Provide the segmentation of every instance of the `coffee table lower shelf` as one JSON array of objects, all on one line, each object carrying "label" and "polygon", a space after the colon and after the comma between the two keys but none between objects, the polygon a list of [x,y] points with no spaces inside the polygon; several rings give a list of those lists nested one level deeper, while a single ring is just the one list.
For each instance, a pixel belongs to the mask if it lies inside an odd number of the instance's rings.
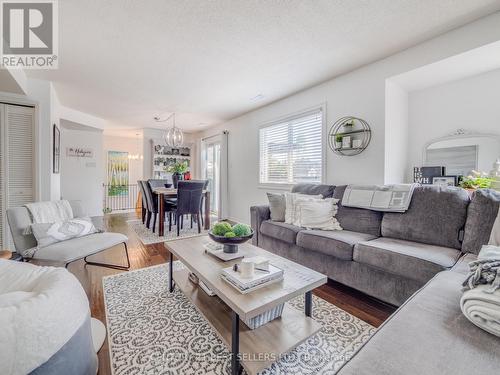
[{"label": "coffee table lower shelf", "polygon": [[[250,375],[256,374],[269,366],[283,355],[295,348],[311,336],[320,330],[321,326],[311,318],[305,316],[304,312],[285,305],[282,316],[254,330],[250,330],[244,323],[240,321],[239,330],[239,341],[240,363]],[[188,280],[189,271],[186,269],[173,271],[173,277],[175,284],[191,301],[204,316],[228,347],[231,348],[232,332],[232,310],[219,297],[211,297],[198,287]]]}]

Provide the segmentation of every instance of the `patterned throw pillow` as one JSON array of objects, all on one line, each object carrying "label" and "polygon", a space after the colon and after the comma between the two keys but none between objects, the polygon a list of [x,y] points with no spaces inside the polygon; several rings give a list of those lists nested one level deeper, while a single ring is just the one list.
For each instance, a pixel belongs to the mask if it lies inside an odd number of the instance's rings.
[{"label": "patterned throw pillow", "polygon": [[31,225],[32,231],[38,243],[38,248],[42,248],[58,242],[68,240],[73,238],[85,236],[90,234],[97,233],[98,231],[91,221],[90,217],[81,217],[79,218],[75,218],[53,223],[36,223]]}]

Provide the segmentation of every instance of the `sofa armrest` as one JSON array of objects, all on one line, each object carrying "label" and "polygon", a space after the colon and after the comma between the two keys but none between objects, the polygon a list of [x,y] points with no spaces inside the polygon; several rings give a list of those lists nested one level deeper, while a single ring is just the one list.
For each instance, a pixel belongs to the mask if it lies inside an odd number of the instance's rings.
[{"label": "sofa armrest", "polygon": [[104,216],[92,216],[91,219],[92,222],[96,228],[97,229],[103,232],[107,231],[106,230],[104,223]]},{"label": "sofa armrest", "polygon": [[259,239],[259,234],[261,223],[266,220],[270,219],[270,212],[269,205],[260,205],[258,206],[254,206],[250,207],[251,221],[251,226],[254,232],[254,235],[252,239],[252,244],[258,247]]},{"label": "sofa armrest", "polygon": [[452,268],[451,270],[454,272],[460,273],[466,275],[468,274],[470,270],[469,263],[474,261],[477,260],[477,255],[471,253],[467,253],[462,256]]}]

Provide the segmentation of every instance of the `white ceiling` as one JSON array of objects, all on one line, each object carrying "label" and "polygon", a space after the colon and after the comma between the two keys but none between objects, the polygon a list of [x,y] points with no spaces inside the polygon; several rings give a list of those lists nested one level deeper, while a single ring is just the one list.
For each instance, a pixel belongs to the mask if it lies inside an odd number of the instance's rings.
[{"label": "white ceiling", "polygon": [[[60,100],[63,105],[107,119],[111,128],[166,127],[154,123],[152,116],[178,112],[178,123],[185,131],[196,131],[234,117],[358,67],[389,55],[500,9],[500,0],[290,0],[286,1],[238,0],[147,0],[63,0],[59,2],[60,36],[59,69],[54,71],[27,71],[28,76],[53,80]],[[264,99],[250,100],[261,93]]]}]

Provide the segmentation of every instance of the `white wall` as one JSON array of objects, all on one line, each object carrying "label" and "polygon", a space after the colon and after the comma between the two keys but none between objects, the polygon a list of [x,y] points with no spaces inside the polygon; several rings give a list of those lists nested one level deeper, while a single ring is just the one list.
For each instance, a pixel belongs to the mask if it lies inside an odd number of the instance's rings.
[{"label": "white wall", "polygon": [[[423,150],[427,142],[437,138],[446,136],[461,128],[479,133],[496,134],[500,135],[500,108],[499,101],[500,79],[500,70],[495,70],[490,72],[438,86],[418,91],[410,92],[409,97],[409,122],[410,126],[409,135],[408,160],[407,169],[408,173],[407,178],[411,179],[411,171],[413,167],[422,165]],[[490,170],[494,161],[493,158],[487,167],[486,172]]]},{"label": "white wall", "polygon": [[409,122],[408,117],[408,96],[407,92],[394,82],[386,80],[385,103],[385,169],[384,184],[400,183],[406,179]]},{"label": "white wall", "polygon": [[[385,176],[396,176],[401,173],[401,166],[389,164],[386,171],[385,158],[385,97],[386,79],[391,77],[480,46],[500,40],[500,12],[457,29],[385,59],[374,63],[249,113],[203,132],[201,136],[208,136],[219,132],[224,129],[229,130],[229,216],[235,220],[249,222],[249,206],[266,202],[266,189],[260,189],[258,185],[258,164],[259,160],[258,139],[258,128],[262,124],[295,112],[325,103],[327,107],[327,130],[337,118],[347,115],[353,115],[365,119],[371,126],[373,133],[371,144],[362,154],[354,157],[345,157],[339,156],[328,150],[327,159],[326,183],[334,184],[357,183],[371,183],[380,184],[385,182]],[[403,131],[392,141],[397,142],[405,142]]]},{"label": "white wall", "polygon": [[[103,136],[101,130],[83,126],[78,130],[74,128],[69,129],[64,125],[65,121],[63,119],[62,123],[61,142],[61,194],[64,199],[73,200],[80,200],[87,213],[92,216],[102,215],[103,203],[103,189],[102,185],[104,180],[103,151]],[[91,148],[94,153],[93,158],[73,157],[67,156],[66,147],[72,147]]]}]

